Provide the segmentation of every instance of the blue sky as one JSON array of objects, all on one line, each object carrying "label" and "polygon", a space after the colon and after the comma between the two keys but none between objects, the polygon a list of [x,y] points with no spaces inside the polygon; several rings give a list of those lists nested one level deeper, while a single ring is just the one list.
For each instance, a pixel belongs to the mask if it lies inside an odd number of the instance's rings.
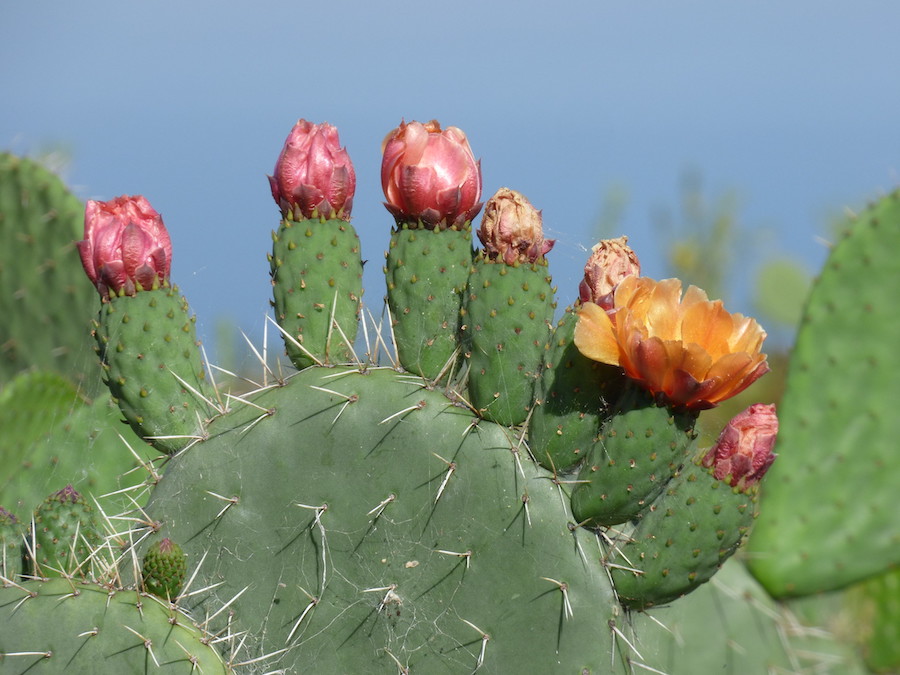
[{"label": "blue sky", "polygon": [[[250,335],[260,335],[269,297],[266,256],[279,215],[266,183],[287,133],[298,118],[335,123],[358,171],[354,218],[368,264],[365,301],[379,309],[384,287],[379,274],[392,220],[383,207],[379,176],[381,138],[402,119],[437,120],[463,128],[483,165],[486,197],[502,185],[523,191],[543,213],[546,229],[560,241],[550,256],[562,306],[573,297],[604,195],[621,184],[630,195],[619,234],[628,234],[650,277],[664,275],[664,254],[652,214],[677,204],[679,177],[687,167],[699,170],[710,198],[737,190],[742,223],[764,234],[765,248],[736,251],[736,276],[746,286],[761,255],[791,255],[814,271],[824,259],[828,217],[846,207],[856,208],[900,182],[900,92],[896,71],[900,4],[868,0],[731,3],[704,1],[588,2],[459,2],[428,6],[413,2],[253,2],[143,2],[6,0],[0,10],[0,149],[29,154],[57,144],[72,152],[66,178],[83,200],[143,193],[163,215],[175,245],[173,276],[197,311],[201,335],[210,344],[217,317],[230,316]],[[738,292],[732,309],[750,313],[748,294]]]}]

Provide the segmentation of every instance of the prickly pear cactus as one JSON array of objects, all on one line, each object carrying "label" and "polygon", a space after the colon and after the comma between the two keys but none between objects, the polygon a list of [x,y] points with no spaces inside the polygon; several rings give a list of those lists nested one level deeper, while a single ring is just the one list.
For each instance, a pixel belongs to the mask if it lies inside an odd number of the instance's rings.
[{"label": "prickly pear cactus", "polygon": [[60,178],[31,159],[0,153],[0,238],[4,243],[0,251],[0,354],[0,386],[21,371],[35,367],[63,374],[91,392],[98,391],[99,382],[86,366],[92,359],[92,347],[84,329],[94,308],[95,296],[80,267],[73,243],[81,234],[84,206],[65,186]]},{"label": "prickly pear cactus", "polygon": [[[399,357],[372,363],[350,351],[362,296],[351,239],[352,260],[316,253],[332,240],[311,232],[312,224],[348,223],[356,177],[332,127],[299,121],[286,144],[270,182],[284,219],[269,260],[285,345],[299,371],[278,378],[268,363],[260,386],[235,396],[202,377],[200,348],[191,330],[166,330],[167,321],[184,326],[184,301],[154,302],[170,293],[168,234],[146,201],[133,196],[88,206],[81,260],[101,296],[100,325],[115,313],[118,323],[96,326],[103,368],[126,419],[159,463],[142,457],[143,486],[115,490],[119,510],[99,513],[100,540],[87,540],[91,569],[55,565],[69,579],[26,581],[10,566],[0,588],[0,671],[85,672],[105,658],[111,672],[196,667],[208,672],[560,673],[865,672],[856,653],[818,625],[807,626],[763,589],[734,557],[758,513],[757,491],[772,462],[777,419],[769,405],[765,424],[749,409],[732,420],[711,449],[698,449],[693,427],[700,412],[741,391],[766,371],[763,330],[751,319],[729,313],[698,289],[640,277],[633,258],[602,292],[583,297],[554,324],[548,240],[542,238],[539,213],[508,190],[490,201],[479,233],[484,251],[452,245],[453,275],[410,242],[411,223],[422,223],[416,243],[465,232],[480,207],[480,169],[461,131],[411,123],[389,134],[382,185],[405,245],[392,244],[386,268],[389,307],[411,310],[365,328],[365,354],[377,354],[396,329]],[[5,551],[21,536],[20,523],[7,518]],[[130,215],[136,209],[152,216],[148,231]],[[436,299],[416,298],[415,288],[429,288]],[[347,351],[335,349],[335,330]],[[421,256],[410,269],[409,250]]]},{"label": "prickly pear cactus", "polygon": [[893,430],[895,406],[900,399],[900,351],[900,316],[893,307],[900,279],[900,194],[894,191],[851,220],[840,241],[836,243],[809,298],[791,360],[786,392],[779,411],[782,427],[778,443],[780,457],[763,490],[761,514],[750,543],[750,569],[774,596],[796,596],[840,588],[900,563],[900,537],[897,530],[896,481],[900,466]]}]

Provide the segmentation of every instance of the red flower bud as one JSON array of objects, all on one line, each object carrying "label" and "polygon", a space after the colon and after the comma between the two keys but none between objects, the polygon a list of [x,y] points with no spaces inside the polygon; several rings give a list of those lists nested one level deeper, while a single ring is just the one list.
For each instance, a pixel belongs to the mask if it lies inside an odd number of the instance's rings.
[{"label": "red flower bud", "polygon": [[592,302],[607,310],[614,308],[614,290],[625,277],[632,275],[640,276],[640,263],[635,253],[627,244],[627,237],[623,236],[617,239],[602,240],[592,248],[592,253],[584,268],[584,277],[579,286],[579,294],[582,302]]},{"label": "red flower bud", "polygon": [[88,201],[86,205],[84,239],[77,244],[85,271],[103,298],[107,299],[112,295],[134,295],[137,290],[149,290],[168,282],[172,257],[172,244],[161,217],[143,196],[121,196],[107,202]]},{"label": "red flower bud", "polygon": [[714,469],[715,479],[726,481],[732,486],[744,490],[758,483],[777,457],[772,451],[778,430],[778,421],[774,405],[754,404],[733,418],[721,433],[716,443],[702,459],[703,466]]},{"label": "red flower bud", "polygon": [[274,175],[269,177],[272,195],[284,214],[291,214],[297,220],[319,217],[349,220],[356,183],[355,171],[346,149],[341,148],[337,129],[328,123],[313,124],[301,118],[294,126],[286,141],[275,166]]},{"label": "red flower bud", "polygon": [[500,259],[510,266],[518,262],[533,263],[552,249],[555,240],[544,239],[543,234],[541,213],[519,192],[506,188],[500,188],[487,203],[480,228],[477,233],[489,258],[493,260]]},{"label": "red flower bud", "polygon": [[482,185],[480,161],[476,160],[464,133],[456,127],[441,128],[437,121],[433,120],[424,125],[418,122],[401,123],[399,127],[388,134],[383,143],[382,184],[386,200],[385,205],[399,223],[416,223],[420,221],[429,229],[459,225],[472,220],[481,208],[480,200]]}]

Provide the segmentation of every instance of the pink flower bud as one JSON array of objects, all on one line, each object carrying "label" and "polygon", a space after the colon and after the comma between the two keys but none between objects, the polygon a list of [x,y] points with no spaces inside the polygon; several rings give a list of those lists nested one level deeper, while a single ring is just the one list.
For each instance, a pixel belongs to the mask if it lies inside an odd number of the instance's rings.
[{"label": "pink flower bud", "polygon": [[172,244],[161,217],[143,196],[122,196],[106,202],[88,201],[86,205],[84,239],[77,244],[85,271],[105,301],[112,295],[134,295],[137,290],[149,290],[168,282],[172,257]]},{"label": "pink flower bud", "polygon": [[313,124],[301,118],[294,126],[286,141],[275,166],[274,175],[269,178],[272,195],[284,214],[291,214],[297,220],[319,217],[349,220],[356,183],[355,171],[346,149],[341,148],[337,129],[328,123]]},{"label": "pink flower bud", "polygon": [[424,125],[418,122],[404,123],[388,134],[383,143],[382,185],[386,199],[385,205],[399,223],[416,223],[420,221],[429,229],[459,225],[472,220],[481,208],[482,179],[480,161],[476,160],[464,133],[456,127],[441,128],[437,121],[433,120]]},{"label": "pink flower bud", "polygon": [[602,240],[592,248],[592,253],[584,268],[584,277],[579,286],[579,294],[582,302],[592,302],[607,310],[613,309],[614,303],[614,290],[625,277],[632,275],[640,276],[640,263],[635,253],[627,244],[627,237],[623,236],[617,239]]},{"label": "pink flower bud", "polygon": [[710,449],[702,461],[703,466],[714,469],[715,479],[726,481],[733,487],[737,487],[743,491],[759,482],[777,457],[772,451],[778,430],[778,421],[774,405],[754,404],[733,418],[721,433],[714,447]]},{"label": "pink flower bud", "polygon": [[510,266],[518,262],[533,263],[552,249],[555,240],[544,239],[543,234],[541,213],[519,192],[506,188],[500,188],[487,203],[480,228],[477,233],[490,260],[500,259]]}]

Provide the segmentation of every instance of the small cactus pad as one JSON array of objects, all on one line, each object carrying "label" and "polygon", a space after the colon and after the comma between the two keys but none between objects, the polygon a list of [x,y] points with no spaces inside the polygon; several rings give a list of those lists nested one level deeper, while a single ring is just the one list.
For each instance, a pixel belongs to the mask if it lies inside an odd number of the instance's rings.
[{"label": "small cactus pad", "polygon": [[572,495],[572,508],[578,522],[601,526],[617,525],[636,517],[660,494],[691,451],[695,435],[693,428],[697,414],[686,412],[675,412],[656,403],[651,395],[630,383],[616,405],[617,409],[604,425],[598,440],[580,471]]},{"label": "small cactus pad", "polygon": [[83,577],[87,575],[90,567],[89,560],[95,548],[99,546],[101,539],[94,509],[82,496],[69,485],[50,496],[36,509],[27,535],[26,556],[26,574],[38,576],[65,576],[75,574]]},{"label": "small cactus pad", "polygon": [[757,513],[755,487],[744,493],[713,477],[710,471],[689,461],[668,484],[665,490],[642,515],[636,527],[617,548],[619,555],[613,562],[622,567],[614,567],[611,571],[619,600],[627,607],[641,609],[670,602],[688,593],[709,580],[736,550],[749,529]]},{"label": "small cactus pad", "polygon": [[358,236],[350,222],[340,219],[316,219],[296,221],[286,218],[273,236],[273,251],[269,258],[276,318],[285,333],[285,344],[288,356],[298,369],[317,363],[328,364],[351,362],[353,353],[352,347],[357,333],[362,287],[362,266]]},{"label": "small cactus pad", "polygon": [[138,292],[133,296],[114,297],[102,305],[95,331],[98,349],[109,386],[127,420],[138,435],[150,442],[161,451],[172,453],[182,448],[202,432],[203,423],[213,414],[208,402],[206,377],[195,332],[195,318],[191,315],[186,301],[179,293],[176,286]]},{"label": "small cactus pad", "polygon": [[393,323],[393,335],[399,361],[404,368],[431,380],[450,373],[460,356],[459,339],[460,317],[464,295],[473,257],[470,226],[431,229],[413,228],[404,223],[392,235],[386,258],[387,299]]},{"label": "small cactus pad", "polygon": [[469,394],[472,405],[487,419],[506,425],[518,425],[525,421],[533,402],[535,385],[543,359],[544,349],[550,338],[555,307],[554,294],[546,261],[512,265],[487,260],[482,254],[475,259],[470,277],[464,318],[466,354],[469,362]]},{"label": "small cactus pad", "polygon": [[535,404],[529,421],[528,434],[529,446],[534,457],[548,470],[564,471],[585,459],[596,441],[611,406],[619,395],[624,378],[621,369],[588,359],[579,352],[573,341],[573,336],[576,319],[573,308],[569,306],[559,322],[545,351],[545,359],[535,394]]},{"label": "small cactus pad", "polygon": [[167,538],[163,538],[151,544],[144,555],[142,570],[142,582],[146,591],[166,600],[172,601],[177,598],[183,586],[186,576],[186,560],[182,549],[178,544]]},{"label": "small cactus pad", "polygon": [[897,477],[900,473],[900,458],[893,430],[900,393],[900,313],[895,308],[900,282],[900,193],[896,190],[853,219],[844,237],[835,245],[811,293],[792,355],[785,395],[779,407],[780,430],[775,450],[780,456],[763,485],[761,514],[749,543],[749,568],[774,596],[795,596],[840,588],[900,562],[900,532],[897,527]]}]

